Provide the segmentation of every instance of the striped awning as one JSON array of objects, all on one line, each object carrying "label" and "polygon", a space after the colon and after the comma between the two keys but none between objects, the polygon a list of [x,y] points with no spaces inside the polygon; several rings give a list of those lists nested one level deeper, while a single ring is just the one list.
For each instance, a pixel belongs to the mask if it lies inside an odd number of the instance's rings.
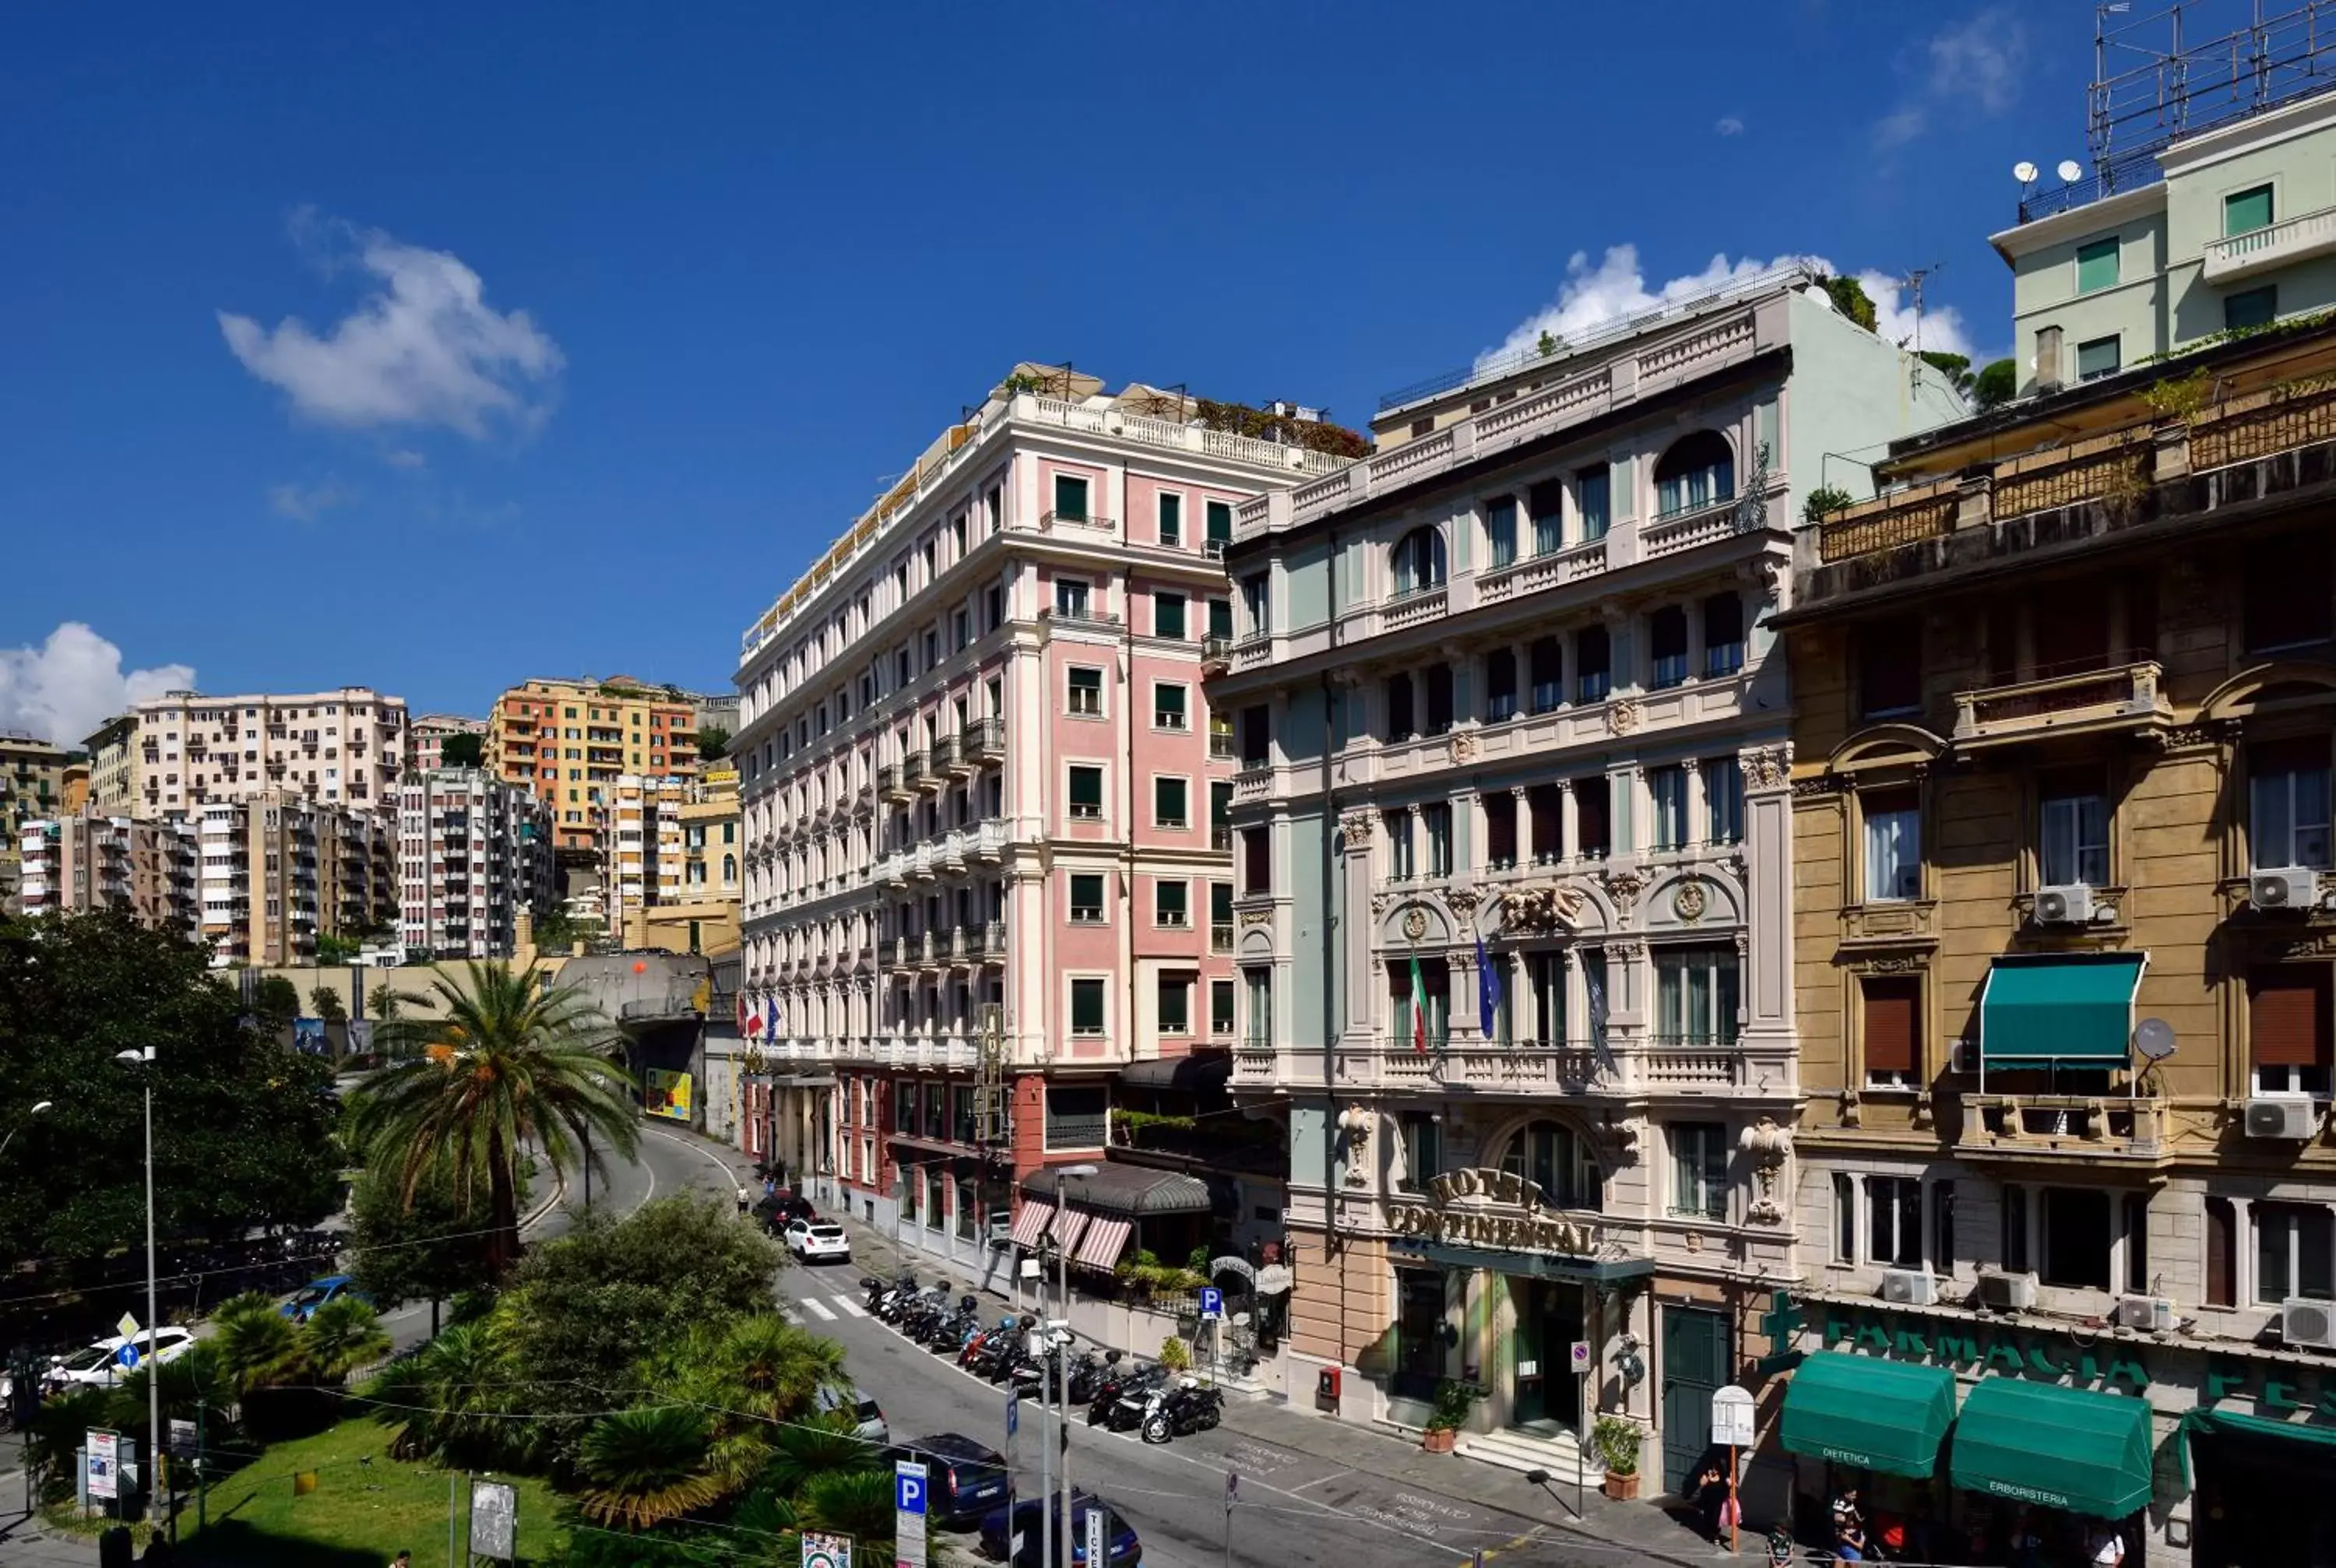
[{"label": "striped awning", "polygon": [[1055,1213],[1054,1205],[1027,1200],[1018,1213],[1010,1238],[1014,1246],[1026,1249],[1035,1247]]},{"label": "striped awning", "polygon": [[1027,1201],[1017,1219],[1011,1238],[1014,1246],[1033,1251],[1047,1242],[1071,1252],[1076,1246],[1089,1216],[1074,1209],[1058,1215],[1054,1204]]},{"label": "striped awning", "polygon": [[1130,1236],[1133,1223],[1126,1220],[1095,1215],[1089,1221],[1085,1234],[1073,1261],[1080,1266],[1107,1271],[1114,1267]]}]

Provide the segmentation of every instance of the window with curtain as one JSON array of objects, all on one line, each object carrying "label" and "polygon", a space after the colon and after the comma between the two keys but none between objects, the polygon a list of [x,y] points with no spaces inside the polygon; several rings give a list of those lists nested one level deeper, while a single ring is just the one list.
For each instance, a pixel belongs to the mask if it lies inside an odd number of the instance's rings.
[{"label": "window with curtain", "polygon": [[1531,514],[1533,552],[1537,556],[1552,553],[1561,548],[1562,540],[1563,485],[1561,481],[1551,480],[1533,484],[1528,493],[1528,507]]},{"label": "window with curtain", "polygon": [[1864,825],[1864,896],[1867,902],[1911,901],[1922,897],[1922,852],[1918,792],[1911,789],[1860,792],[1859,802]]},{"label": "window with curtain", "polygon": [[1688,841],[1688,779],[1686,767],[1675,765],[1650,769],[1646,774],[1652,813],[1653,848],[1659,851],[1677,851],[1686,847]]},{"label": "window with curtain", "polygon": [[1602,1208],[1602,1173],[1589,1141],[1562,1123],[1543,1120],[1533,1122],[1509,1141],[1499,1165],[1503,1173],[1533,1182],[1541,1190],[1545,1205],[1561,1210],[1597,1212]]},{"label": "window with curtain", "polygon": [[1862,1001],[1861,1039],[1866,1084],[1871,1087],[1904,1089],[1919,1083],[1920,1056],[1919,1011],[1921,990],[1919,979],[1906,977],[1868,977],[1861,981]]},{"label": "window with curtain", "polygon": [[2336,1296],[2336,1268],[2331,1268],[2331,1243],[2336,1243],[2336,1215],[2321,1205],[2260,1202],[2251,1207],[2256,1233],[2256,1300],[2258,1305],[2277,1306],[2289,1298],[2301,1297],[2325,1300]]},{"label": "window with curtain", "polygon": [[1868,1261],[1900,1268],[1920,1267],[1922,1261],[1921,1243],[1921,1183],[1915,1178],[1869,1174],[1864,1178],[1867,1216]]},{"label": "window with curtain", "polygon": [[1408,810],[1397,809],[1385,813],[1382,820],[1388,844],[1390,878],[1396,881],[1406,881],[1416,875],[1416,861],[1412,827],[1412,813]]},{"label": "window with curtain", "polygon": [[1259,826],[1241,830],[1243,874],[1242,891],[1245,896],[1263,895],[1271,892],[1271,847],[1269,827]]},{"label": "window with curtain", "polygon": [[1426,591],[1445,585],[1447,574],[1445,544],[1440,530],[1431,526],[1416,529],[1398,541],[1392,550],[1392,565],[1397,597]]},{"label": "window with curtain", "polygon": [[1581,525],[1581,540],[1584,543],[1605,538],[1611,520],[1611,471],[1607,465],[1601,464],[1580,472],[1576,478],[1577,501]]},{"label": "window with curtain", "polygon": [[1528,952],[1524,958],[1524,979],[1530,1007],[1531,1043],[1546,1047],[1563,1047],[1567,1039],[1565,964],[1562,953],[1543,950]]},{"label": "window with curtain", "polygon": [[[1604,860],[1611,852],[1611,780],[1603,774],[1577,778],[1572,786],[1575,801],[1575,819],[1579,842],[1572,846],[1574,854],[1585,859]],[[1539,823],[1539,808],[1536,803],[1536,834]]]},{"label": "window with curtain", "polygon": [[2088,776],[2048,780],[2039,799],[2039,880],[2046,886],[2079,884],[2095,888],[2109,885],[2108,802],[2100,786]]},{"label": "window with curtain", "polygon": [[1729,1147],[1726,1126],[1720,1123],[1680,1122],[1669,1124],[1666,1129],[1671,1157],[1669,1212],[1675,1215],[1724,1220],[1728,1212]]},{"label": "window with curtain", "polygon": [[1731,499],[1734,494],[1733,451],[1724,436],[1710,431],[1697,431],[1676,442],[1658,463],[1655,472],[1658,516],[1680,513]]},{"label": "window with curtain", "polygon": [[1737,1040],[1740,990],[1737,956],[1733,948],[1696,946],[1662,949],[1655,953],[1656,1004],[1656,1034],[1659,1043],[1696,1046],[1732,1045]]},{"label": "window with curtain", "polygon": [[1245,992],[1245,1041],[1251,1047],[1266,1047],[1271,1045],[1271,970],[1263,967],[1253,967],[1242,969]]},{"label": "window with curtain", "polygon": [[1414,1193],[1425,1193],[1428,1183],[1441,1172],[1440,1119],[1429,1112],[1414,1110],[1402,1113],[1399,1125],[1405,1166],[1397,1182],[1397,1190]]},{"label": "window with curtain", "polygon": [[1516,799],[1504,789],[1486,792],[1481,800],[1485,824],[1485,860],[1489,869],[1501,870],[1514,867],[1517,857],[1517,838]]},{"label": "window with curtain", "polygon": [[1485,720],[1489,723],[1504,722],[1515,716],[1517,710],[1517,659],[1514,649],[1497,648],[1485,656]]},{"label": "window with curtain", "polygon": [[2318,735],[2292,740],[2264,743],[2249,748],[2250,793],[2249,843],[2252,864],[2256,869],[2298,867],[2331,869],[2331,749],[2328,736]]},{"label": "window with curtain", "polygon": [[1745,658],[1744,611],[1742,599],[1733,592],[1711,596],[1702,605],[1705,648],[1705,675],[1717,678],[1736,673],[1742,668]]},{"label": "window with curtain", "polygon": [[1483,516],[1491,567],[1496,570],[1514,564],[1517,557],[1517,507],[1514,497],[1499,495],[1484,502]]},{"label": "window with curtain", "polygon": [[1432,877],[1447,877],[1453,871],[1453,812],[1449,803],[1438,802],[1422,806],[1420,813],[1426,849],[1426,874]]},{"label": "window with curtain", "polygon": [[2331,1049],[2331,968],[2326,961],[2260,965],[2250,974],[2248,989],[2248,1033],[2252,1081],[2255,1094],[2330,1094]]},{"label": "window with curtain", "polygon": [[1534,638],[1529,647],[1528,655],[1532,710],[1535,715],[1556,709],[1562,700],[1563,659],[1561,640],[1552,635]]},{"label": "window with curtain", "polygon": [[1854,1174],[1836,1171],[1831,1177],[1833,1213],[1832,1261],[1845,1265],[1854,1265],[1857,1261],[1857,1183]]},{"label": "window with curtain", "polygon": [[1744,835],[1744,784],[1741,767],[1734,757],[1720,757],[1704,765],[1705,794],[1708,821],[1707,841],[1717,845],[1742,842]]},{"label": "window with curtain", "polygon": [[1604,700],[1611,690],[1611,641],[1608,630],[1601,625],[1584,628],[1577,634],[1576,655],[1578,700],[1586,703]]}]

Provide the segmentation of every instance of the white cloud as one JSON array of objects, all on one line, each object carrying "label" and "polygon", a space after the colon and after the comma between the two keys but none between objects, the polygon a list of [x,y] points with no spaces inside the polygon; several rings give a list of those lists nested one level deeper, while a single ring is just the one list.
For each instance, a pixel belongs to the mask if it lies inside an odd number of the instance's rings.
[{"label": "white cloud", "polygon": [[195,669],[180,663],[123,673],[120,648],[83,623],[70,621],[59,625],[42,646],[0,650],[0,728],[22,729],[58,745],[76,746],[102,722],[140,700],[194,687]]},{"label": "white cloud", "polygon": [[385,454],[384,461],[393,467],[404,470],[418,470],[426,466],[426,458],[419,452],[410,449],[395,449]]},{"label": "white cloud", "polygon": [[351,503],[355,496],[334,482],[326,481],[317,484],[305,487],[291,482],[269,486],[267,493],[270,509],[276,515],[301,522],[314,522],[326,511]]},{"label": "white cloud", "polygon": [[2016,102],[2028,60],[2026,26],[2010,8],[1995,5],[1926,39],[1915,62],[1902,67],[1920,73],[1920,83],[1894,108],[1874,124],[1873,134],[1877,150],[1888,152],[1927,132],[1940,111],[1948,111],[1947,118],[1973,112],[1998,116]]},{"label": "white cloud", "polygon": [[[1484,351],[1475,363],[1481,368],[1506,355],[1532,350],[1545,333],[1562,341],[1574,339],[1604,324],[1708,292],[1730,281],[1795,263],[1831,276],[1839,270],[1822,256],[1787,255],[1767,260],[1716,255],[1702,270],[1649,286],[1633,244],[1609,248],[1594,268],[1583,251],[1573,254],[1555,302],[1518,325],[1499,346]],[[1894,343],[1911,339],[1914,322],[1911,298],[1903,298],[1900,282],[1879,271],[1868,270],[1856,274],[1876,307],[1876,335]],[[1922,348],[1966,354],[1977,359],[1960,315],[1951,307],[1934,307],[1925,311],[1922,326]]]},{"label": "white cloud", "polygon": [[249,373],[287,394],[297,413],[322,423],[350,426],[440,425],[479,440],[498,424],[534,425],[549,414],[549,396],[565,362],[558,346],[521,309],[501,313],[484,304],[482,279],[453,255],[403,243],[385,234],[300,216],[294,223],[295,239],[320,240],[332,270],[352,261],[379,286],[322,336],[291,317],[268,330],[246,316],[217,312],[227,345]]},{"label": "white cloud", "polygon": [[1714,128],[1717,133],[1723,138],[1739,136],[1746,129],[1745,122],[1740,117],[1729,115],[1721,117],[1716,123]]}]

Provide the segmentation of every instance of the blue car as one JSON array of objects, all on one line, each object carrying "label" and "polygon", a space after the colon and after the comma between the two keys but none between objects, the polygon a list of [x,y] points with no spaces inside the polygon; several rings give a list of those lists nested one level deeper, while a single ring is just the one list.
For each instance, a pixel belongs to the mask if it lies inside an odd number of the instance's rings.
[{"label": "blue car", "polygon": [[319,1306],[346,1296],[371,1304],[370,1299],[355,1288],[352,1277],[346,1274],[337,1274],[315,1280],[287,1300],[278,1310],[281,1315],[297,1323],[305,1323]]},{"label": "blue car", "polygon": [[[1018,1500],[1012,1509],[1011,1541],[1008,1534],[1007,1509],[998,1508],[983,1518],[979,1532],[980,1549],[986,1557],[1009,1563],[1009,1568],[1042,1568],[1043,1524],[1040,1498]],[[1073,1492],[1073,1562],[1076,1568],[1085,1568],[1085,1514],[1090,1506],[1104,1506],[1109,1561],[1102,1568],[1139,1568],[1142,1544],[1136,1530],[1106,1504],[1082,1490]]]}]

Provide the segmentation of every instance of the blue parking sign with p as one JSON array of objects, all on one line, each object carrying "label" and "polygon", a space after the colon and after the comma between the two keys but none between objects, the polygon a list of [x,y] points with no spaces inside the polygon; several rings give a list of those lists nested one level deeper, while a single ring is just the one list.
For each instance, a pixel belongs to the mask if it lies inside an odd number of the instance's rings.
[{"label": "blue parking sign with p", "polygon": [[1198,1293],[1200,1315],[1205,1319],[1222,1318],[1223,1314],[1222,1290],[1214,1287],[1202,1287]]},{"label": "blue parking sign with p", "polygon": [[927,1513],[927,1473],[923,1465],[902,1461],[896,1465],[896,1513],[921,1515]]}]

